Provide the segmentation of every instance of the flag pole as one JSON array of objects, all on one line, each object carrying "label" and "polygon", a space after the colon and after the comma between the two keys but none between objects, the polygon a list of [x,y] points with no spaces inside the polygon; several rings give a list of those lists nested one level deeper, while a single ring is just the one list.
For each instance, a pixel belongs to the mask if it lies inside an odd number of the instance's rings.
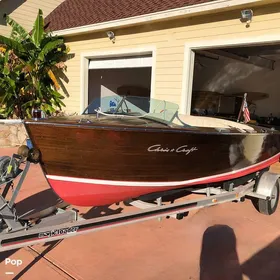
[{"label": "flag pole", "polygon": [[243,110],[244,104],[245,99],[246,101],[247,93],[244,93],[243,99],[242,102],[239,113],[237,120],[237,122],[239,122],[241,115],[241,114]]}]

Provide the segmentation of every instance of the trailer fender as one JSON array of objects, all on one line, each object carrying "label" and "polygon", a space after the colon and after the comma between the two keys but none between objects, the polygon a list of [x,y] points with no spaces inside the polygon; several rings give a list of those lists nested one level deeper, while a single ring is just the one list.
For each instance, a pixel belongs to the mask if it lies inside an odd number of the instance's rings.
[{"label": "trailer fender", "polygon": [[265,171],[261,176],[256,185],[256,190],[255,192],[260,195],[271,198],[272,192],[273,194],[273,189],[277,183],[279,186],[279,180],[280,174],[273,173],[268,171]]}]

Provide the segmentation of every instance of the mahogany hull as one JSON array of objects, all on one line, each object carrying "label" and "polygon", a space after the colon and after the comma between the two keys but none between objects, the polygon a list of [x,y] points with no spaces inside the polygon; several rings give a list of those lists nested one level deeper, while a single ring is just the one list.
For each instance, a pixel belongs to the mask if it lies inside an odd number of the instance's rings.
[{"label": "mahogany hull", "polygon": [[198,130],[173,128],[120,126],[106,126],[91,124],[60,123],[27,121],[25,125],[34,147],[38,148],[41,153],[41,165],[50,185],[62,199],[74,205],[91,206],[105,205],[157,191],[161,191],[207,183],[223,181],[243,176],[265,168],[279,161],[280,149],[280,133],[243,133],[237,132],[223,133],[213,130]]}]

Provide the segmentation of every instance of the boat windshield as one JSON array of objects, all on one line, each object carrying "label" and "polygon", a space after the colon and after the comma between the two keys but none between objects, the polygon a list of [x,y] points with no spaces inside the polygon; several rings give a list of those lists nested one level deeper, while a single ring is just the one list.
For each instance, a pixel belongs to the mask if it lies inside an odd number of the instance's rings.
[{"label": "boat windshield", "polygon": [[98,114],[107,116],[112,117],[143,118],[147,118],[166,123],[170,123],[173,121],[177,114],[179,107],[177,104],[170,102],[162,100],[155,99],[147,97],[127,96],[114,95],[112,96],[108,96],[96,99],[86,108],[83,114]]}]

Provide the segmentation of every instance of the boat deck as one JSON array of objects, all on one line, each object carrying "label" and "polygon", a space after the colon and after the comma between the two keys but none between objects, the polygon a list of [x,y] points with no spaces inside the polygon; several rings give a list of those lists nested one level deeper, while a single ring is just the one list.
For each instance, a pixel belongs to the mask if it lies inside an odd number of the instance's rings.
[{"label": "boat deck", "polygon": [[53,118],[43,119],[38,121],[32,120],[27,120],[27,122],[34,122],[47,124],[46,123],[58,124],[75,125],[102,126],[107,125],[114,126],[120,126],[145,127],[149,126],[156,127],[166,127],[166,125],[159,122],[156,122],[147,118],[127,117],[111,117],[101,116],[98,118],[94,115],[84,115],[80,116],[64,117],[57,118]]},{"label": "boat deck", "polygon": [[167,122],[162,122],[161,118],[142,118],[129,116],[123,117],[101,116],[97,118],[96,115],[75,115],[77,116],[65,117],[55,117],[37,120],[29,119],[24,122],[28,125],[30,124],[71,127],[93,127],[97,129],[129,130],[148,130],[167,131],[179,132],[179,133],[188,131],[190,133],[206,134],[204,133],[218,134],[222,133],[225,134],[261,134],[265,133],[272,134],[280,134],[280,131],[276,130],[271,130],[270,128],[254,126],[217,118],[180,115],[178,119],[176,117],[171,123]]}]

